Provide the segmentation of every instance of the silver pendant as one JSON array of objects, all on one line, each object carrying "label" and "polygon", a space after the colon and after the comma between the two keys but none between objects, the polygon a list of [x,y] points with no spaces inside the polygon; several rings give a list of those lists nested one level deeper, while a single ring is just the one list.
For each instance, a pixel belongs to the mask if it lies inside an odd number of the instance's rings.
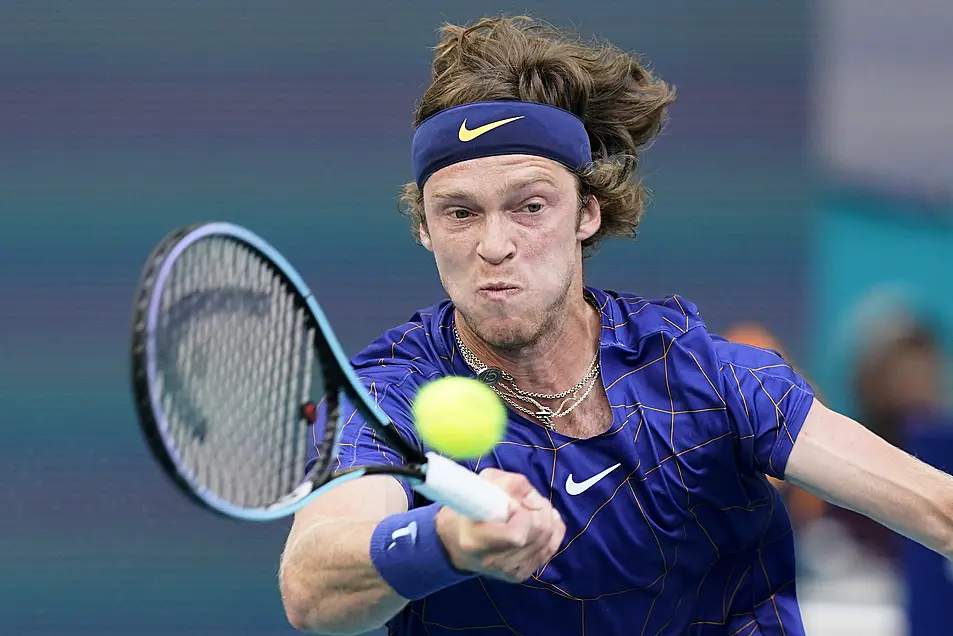
[{"label": "silver pendant", "polygon": [[496,367],[485,367],[477,373],[477,377],[480,381],[489,386],[493,386],[499,381],[502,376],[502,370]]},{"label": "silver pendant", "polygon": [[553,429],[552,419],[554,412],[549,408],[545,406],[541,406],[539,411],[534,414],[536,418],[537,418],[550,429]]}]

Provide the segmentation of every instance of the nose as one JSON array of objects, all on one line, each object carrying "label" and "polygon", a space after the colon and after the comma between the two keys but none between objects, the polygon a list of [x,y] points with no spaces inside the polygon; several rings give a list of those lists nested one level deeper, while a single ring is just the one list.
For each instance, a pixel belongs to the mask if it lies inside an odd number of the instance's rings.
[{"label": "nose", "polygon": [[483,233],[477,251],[480,257],[491,264],[500,264],[515,254],[516,246],[512,235],[513,229],[503,214],[490,214],[485,215]]}]

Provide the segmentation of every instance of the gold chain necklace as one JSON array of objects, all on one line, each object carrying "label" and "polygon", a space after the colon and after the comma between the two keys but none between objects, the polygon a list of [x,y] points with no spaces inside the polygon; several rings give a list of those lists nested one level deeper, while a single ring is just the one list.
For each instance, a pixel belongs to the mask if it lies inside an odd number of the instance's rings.
[{"label": "gold chain necklace", "polygon": [[[465,362],[476,374],[478,379],[488,386],[509,405],[523,413],[536,418],[551,430],[556,431],[553,419],[567,415],[579,405],[590,393],[598,380],[599,360],[599,353],[598,349],[585,375],[576,385],[562,392],[554,394],[535,393],[520,389],[516,384],[514,378],[500,368],[487,366],[464,344],[454,324],[454,336]],[[539,402],[539,399],[555,400],[564,399],[555,411]],[[531,404],[536,410],[531,410],[515,402],[517,400]],[[585,387],[584,391],[579,397],[574,396]],[[572,403],[567,407],[567,401]]]}]

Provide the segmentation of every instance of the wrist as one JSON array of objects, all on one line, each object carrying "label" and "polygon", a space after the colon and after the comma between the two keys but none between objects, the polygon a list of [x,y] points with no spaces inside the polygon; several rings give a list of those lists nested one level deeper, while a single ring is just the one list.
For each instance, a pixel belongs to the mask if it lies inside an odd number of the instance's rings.
[{"label": "wrist", "polygon": [[[410,600],[419,600],[435,592],[476,576],[473,572],[465,571],[457,566],[438,530],[438,517],[446,517],[441,513],[441,506],[434,504],[388,516],[378,524],[372,535],[370,546],[371,561],[383,579],[401,596]],[[446,521],[440,524],[446,528]]]},{"label": "wrist", "polygon": [[467,561],[459,547],[459,515],[447,507],[441,507],[437,512],[435,518],[435,525],[438,536],[452,566],[458,570],[465,572],[471,571]]}]

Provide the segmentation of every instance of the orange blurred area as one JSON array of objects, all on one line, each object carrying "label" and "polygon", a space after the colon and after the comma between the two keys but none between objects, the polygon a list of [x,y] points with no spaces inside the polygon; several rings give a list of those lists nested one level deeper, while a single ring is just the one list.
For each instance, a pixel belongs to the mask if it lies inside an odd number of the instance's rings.
[{"label": "orange blurred area", "polygon": [[[823,516],[829,507],[826,502],[802,489],[769,476],[769,480],[783,495],[795,529],[804,527],[811,522]],[[730,325],[723,333],[723,337],[732,342],[773,350],[777,352],[803,375],[803,370],[798,368],[778,338],[762,325],[756,322],[740,322]],[[820,400],[820,390],[811,383]]]}]

